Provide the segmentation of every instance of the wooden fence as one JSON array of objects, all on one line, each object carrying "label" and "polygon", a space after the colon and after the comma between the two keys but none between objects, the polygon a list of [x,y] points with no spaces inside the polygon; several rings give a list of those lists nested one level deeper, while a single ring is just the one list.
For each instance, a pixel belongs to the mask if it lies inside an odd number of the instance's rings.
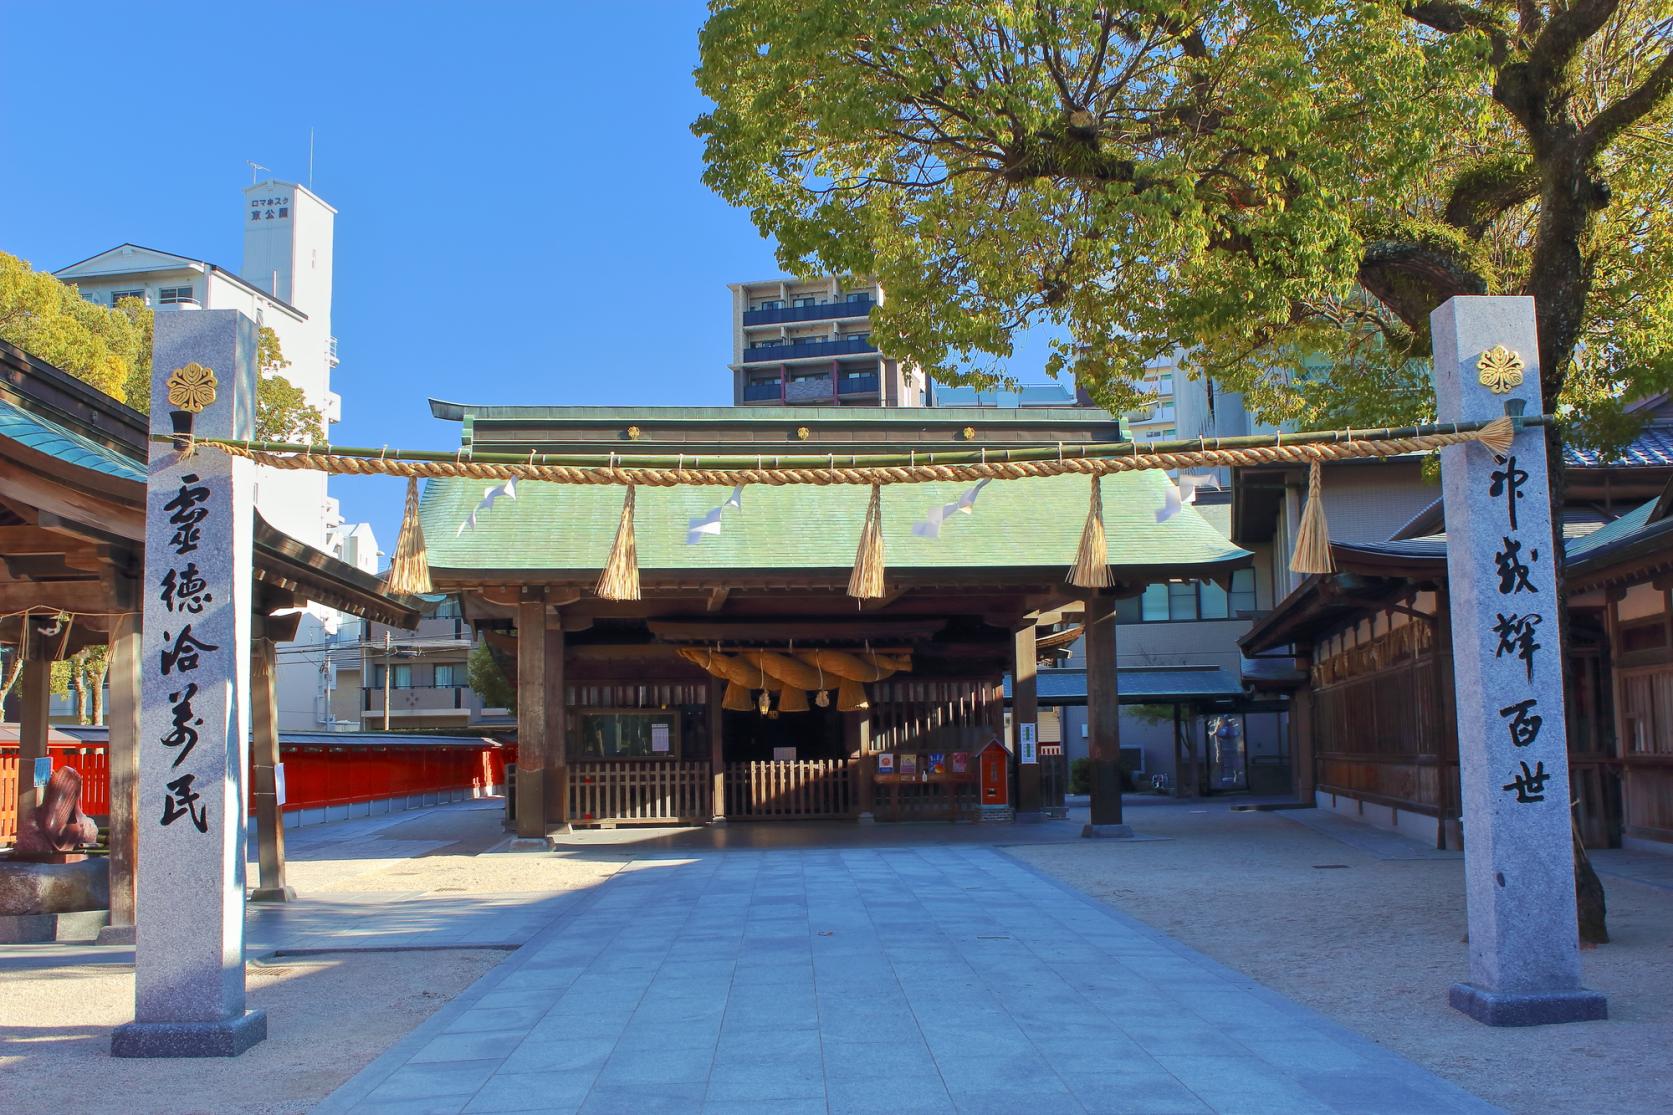
[{"label": "wooden fence", "polygon": [[571,763],[568,769],[570,818],[577,823],[641,823],[648,824],[701,823],[711,819],[712,774],[708,763],[665,760],[617,760]]},{"label": "wooden fence", "polygon": [[[67,766],[77,769],[82,778],[81,810],[89,816],[102,819],[109,814],[108,760],[105,745],[48,744],[54,770]],[[0,842],[10,843],[16,839],[17,821],[15,808],[17,800],[19,772],[19,751],[15,746],[0,748]],[[22,777],[33,777],[33,770],[23,773]]]},{"label": "wooden fence", "polygon": [[854,763],[846,759],[727,763],[725,770],[725,805],[727,819],[793,819],[846,818],[854,814]]}]

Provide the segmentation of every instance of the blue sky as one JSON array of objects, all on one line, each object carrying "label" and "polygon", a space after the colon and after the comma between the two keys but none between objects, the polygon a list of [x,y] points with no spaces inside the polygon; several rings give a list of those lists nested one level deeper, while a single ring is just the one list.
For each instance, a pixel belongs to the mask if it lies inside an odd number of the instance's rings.
[{"label": "blue sky", "polygon": [[[343,418],[331,435],[338,443],[447,448],[457,443],[457,427],[429,417],[428,396],[475,403],[729,404],[729,282],[777,275],[772,249],[747,218],[702,186],[701,146],[688,127],[706,107],[691,78],[705,5],[693,2],[203,5],[29,4],[0,0],[0,32],[9,71],[0,102],[0,145],[11,171],[0,177],[0,248],[52,270],[128,240],[238,268],[242,251],[241,194],[254,159],[278,177],[307,182],[309,127],[316,129],[314,190],[338,209],[333,332],[340,338]],[[349,519],[370,519],[384,548],[392,547],[403,494],[398,480],[336,478],[331,485]]]}]

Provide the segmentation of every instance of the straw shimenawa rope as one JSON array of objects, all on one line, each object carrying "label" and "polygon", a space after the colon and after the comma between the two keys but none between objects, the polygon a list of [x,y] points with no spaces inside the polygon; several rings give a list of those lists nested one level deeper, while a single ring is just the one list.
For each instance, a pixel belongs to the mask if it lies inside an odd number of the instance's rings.
[{"label": "straw shimenawa rope", "polygon": [[1322,466],[1317,459],[1310,464],[1307,500],[1301,519],[1290,564],[1291,571],[1305,574],[1327,574],[1335,571],[1322,496]]},{"label": "straw shimenawa rope", "polygon": [[1165,470],[1390,457],[1478,441],[1498,456],[1508,451],[1515,432],[1510,418],[1505,417],[1476,430],[1397,437],[1366,437],[1341,442],[1131,453],[1108,457],[1069,457],[1028,461],[985,461],[955,464],[917,463],[908,465],[708,468],[688,467],[623,467],[614,464],[584,465],[480,462],[463,459],[432,461],[314,451],[284,452],[253,448],[234,441],[198,440],[198,444],[278,469],[310,470],[349,475],[388,475],[427,478],[456,477],[490,480],[514,479],[574,485],[674,486],[799,485],[868,485],[1038,478],[1063,475],[1100,475],[1155,469]]},{"label": "straw shimenawa rope", "polygon": [[1101,495],[1101,476],[1094,475],[1091,479],[1089,507],[1075,561],[1065,578],[1068,583],[1083,588],[1101,588],[1111,586],[1113,579],[1108,560],[1108,550]]},{"label": "straw shimenawa rope", "polygon": [[385,587],[389,592],[412,594],[429,594],[433,588],[427,563],[426,548],[419,517],[419,503],[418,482],[415,477],[408,477],[404,512],[391,565],[385,576]]},{"label": "straw shimenawa rope", "polygon": [[848,595],[860,600],[881,598],[884,594],[884,542],[882,532],[879,484],[873,483],[864,524],[848,589]]},{"label": "straw shimenawa rope", "polygon": [[640,599],[640,581],[637,563],[634,523],[636,488],[631,484],[627,487],[617,532],[611,552],[595,588],[596,595],[603,599],[620,601]]}]

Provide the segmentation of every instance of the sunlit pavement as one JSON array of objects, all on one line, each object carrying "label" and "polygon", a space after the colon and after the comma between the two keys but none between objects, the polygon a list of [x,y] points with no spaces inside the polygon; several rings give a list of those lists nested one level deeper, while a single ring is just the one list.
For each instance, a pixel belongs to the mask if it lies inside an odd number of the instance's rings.
[{"label": "sunlit pavement", "polygon": [[1149,929],[1025,867],[996,848],[924,839],[915,831],[895,847],[643,848],[623,872],[552,907],[553,921],[510,958],[329,1098],[319,1111],[486,1112],[1055,1112],[1439,1113],[1494,1110],[1447,1082]]}]

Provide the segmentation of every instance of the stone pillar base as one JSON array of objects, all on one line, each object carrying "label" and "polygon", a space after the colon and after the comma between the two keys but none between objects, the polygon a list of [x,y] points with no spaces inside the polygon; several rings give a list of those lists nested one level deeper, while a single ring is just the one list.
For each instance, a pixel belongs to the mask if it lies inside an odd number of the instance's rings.
[{"label": "stone pillar base", "polygon": [[0,944],[33,943],[85,942],[96,940],[108,918],[108,910],[93,910],[53,913],[0,915]]},{"label": "stone pillar base", "polygon": [[502,850],[514,853],[542,853],[550,851],[552,847],[550,840],[545,837],[513,837]]},{"label": "stone pillar base", "polygon": [[728,823],[726,818],[722,815],[717,817],[713,817],[709,823],[710,827],[725,827]]},{"label": "stone pillar base", "polygon": [[1484,990],[1467,983],[1457,983],[1450,988],[1448,998],[1451,1006],[1484,1024],[1492,1026],[1527,1026],[1603,1020],[1607,1019],[1607,1002],[1602,993],[1584,989],[1533,993],[1501,993]]},{"label": "stone pillar base", "polygon": [[107,925],[99,931],[95,944],[101,946],[134,946],[136,942],[136,936],[135,925]]},{"label": "stone pillar base", "polygon": [[272,888],[258,888],[253,891],[250,897],[251,902],[278,903],[295,901],[297,896],[293,887],[287,885],[282,887]]},{"label": "stone pillar base", "polygon": [[201,1057],[236,1057],[267,1037],[267,1019],[264,1011],[250,1010],[241,1016],[213,1022],[133,1022],[117,1027],[112,1036],[111,1050],[114,1057],[146,1058]]},{"label": "stone pillar base", "polygon": [[1041,809],[1019,809],[1014,813],[1014,821],[1018,823],[1034,824],[1043,823],[1046,819],[1046,813]]},{"label": "stone pillar base", "polygon": [[1083,826],[1082,833],[1082,838],[1130,838],[1134,835],[1130,825],[1124,823],[1116,824],[1094,824],[1090,823]]},{"label": "stone pillar base", "polygon": [[857,814],[856,822],[861,825],[871,825],[876,823],[876,819],[874,813],[868,811]]}]

